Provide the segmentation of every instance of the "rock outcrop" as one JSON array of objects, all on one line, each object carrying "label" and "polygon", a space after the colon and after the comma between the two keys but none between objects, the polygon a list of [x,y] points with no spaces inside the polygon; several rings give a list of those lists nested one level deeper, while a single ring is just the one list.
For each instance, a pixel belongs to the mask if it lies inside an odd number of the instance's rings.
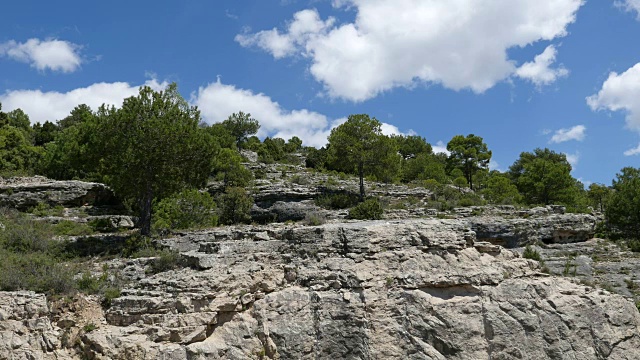
[{"label": "rock outcrop", "polygon": [[26,210],[39,204],[46,204],[53,206],[61,205],[67,207],[77,207],[85,205],[90,205],[94,206],[103,205],[117,205],[118,203],[111,190],[104,184],[69,180],[71,181],[59,181],[48,179],[44,177],[36,176],[37,177],[21,178],[0,179],[0,206],[5,206],[15,208],[22,211]]},{"label": "rock outcrop", "polygon": [[[73,358],[108,359],[422,359],[640,359],[640,315],[632,302],[619,295],[541,273],[538,262],[521,258],[517,252],[486,242],[478,241],[466,218],[449,220],[425,219],[331,223],[320,226],[307,226],[278,224],[263,226],[238,226],[190,233],[162,240],[164,244],[180,251],[191,266],[146,277],[132,282],[105,312],[103,321],[95,321],[95,328],[78,334]],[[28,341],[35,331],[28,329],[13,334],[45,357],[56,351],[42,343]],[[29,315],[23,311],[12,316],[19,322],[29,321]],[[0,358],[13,356],[16,352],[5,347]],[[39,317],[46,315],[46,304],[42,304]],[[57,323],[52,325],[52,334],[60,330]],[[3,317],[0,328],[8,327]]]}]

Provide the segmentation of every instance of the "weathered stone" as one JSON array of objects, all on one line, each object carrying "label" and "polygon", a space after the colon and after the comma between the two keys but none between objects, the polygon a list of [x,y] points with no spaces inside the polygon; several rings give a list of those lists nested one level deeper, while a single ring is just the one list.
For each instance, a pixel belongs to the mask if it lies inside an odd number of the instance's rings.
[{"label": "weathered stone", "polygon": [[15,208],[20,210],[24,210],[42,203],[52,206],[60,205],[65,206],[100,205],[117,205],[118,203],[111,190],[103,184],[78,181],[57,181],[37,176],[28,178],[20,178],[0,179],[0,206],[6,206]]}]

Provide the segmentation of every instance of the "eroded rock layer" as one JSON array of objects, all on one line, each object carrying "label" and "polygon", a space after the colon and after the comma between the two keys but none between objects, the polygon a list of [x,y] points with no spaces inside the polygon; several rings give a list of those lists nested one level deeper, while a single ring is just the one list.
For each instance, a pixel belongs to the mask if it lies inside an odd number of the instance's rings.
[{"label": "eroded rock layer", "polygon": [[[315,227],[295,225],[240,226],[186,234],[162,241],[180,251],[191,267],[145,277],[133,282],[92,325],[77,334],[77,340],[66,350],[61,339],[67,324],[52,314],[42,296],[29,293],[40,305],[30,311],[18,300],[26,293],[2,293],[0,308],[0,336],[13,344],[0,346],[0,358],[178,359],[586,359],[640,359],[640,316],[634,304],[622,296],[541,273],[537,262],[522,258],[514,251],[477,239],[467,219],[417,219],[407,220],[332,223]],[[145,271],[143,262],[123,262],[121,272]]]}]

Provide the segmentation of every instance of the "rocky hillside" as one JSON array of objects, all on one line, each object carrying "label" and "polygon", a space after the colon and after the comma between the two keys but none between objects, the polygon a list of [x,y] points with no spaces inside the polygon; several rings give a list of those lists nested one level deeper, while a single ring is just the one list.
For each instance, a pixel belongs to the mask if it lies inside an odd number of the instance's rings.
[{"label": "rocky hillside", "polygon": [[[178,251],[184,266],[152,275],[152,258],[94,258],[84,264],[94,274],[104,273],[123,282],[121,294],[106,307],[95,294],[53,299],[31,292],[0,292],[0,359],[469,359],[640,359],[640,315],[633,300],[639,286],[640,258],[610,242],[593,238],[598,217],[590,214],[565,214],[561,207],[518,209],[511,207],[470,207],[444,213],[424,208],[429,198],[428,190],[378,184],[371,191],[389,199],[385,221],[345,221],[344,212],[320,210],[313,201],[322,186],[329,181],[334,188],[354,186],[353,179],[329,179],[323,173],[298,176],[295,168],[279,169],[274,167],[264,170],[264,178],[256,182],[254,215],[288,222],[225,227],[175,234],[159,240],[161,245]],[[77,209],[102,209],[101,216],[120,215],[90,194],[95,185],[79,185],[68,191],[84,193],[73,197],[78,200],[64,202],[63,218],[83,220]],[[0,201],[13,207],[25,198],[48,196],[46,201],[69,198],[52,190],[41,190],[5,183],[0,184]],[[308,211],[325,211],[328,223],[311,227],[300,221]],[[531,244],[540,252],[544,262],[522,258],[523,246]],[[106,244],[119,241],[117,236],[103,238]],[[407,206],[392,206],[405,200]]]}]

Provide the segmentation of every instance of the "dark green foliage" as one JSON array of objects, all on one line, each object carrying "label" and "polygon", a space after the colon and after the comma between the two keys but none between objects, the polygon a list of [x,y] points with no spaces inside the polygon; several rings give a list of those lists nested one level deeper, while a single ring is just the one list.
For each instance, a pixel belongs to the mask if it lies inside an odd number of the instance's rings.
[{"label": "dark green foliage", "polygon": [[266,163],[270,163],[277,162],[283,159],[285,155],[285,141],[280,138],[272,138],[268,137],[263,140],[262,146],[258,149],[259,161]]},{"label": "dark green foliage", "polygon": [[253,205],[253,201],[252,197],[248,195],[245,189],[237,187],[231,187],[226,189],[225,193],[220,195],[218,199],[220,222],[226,225],[241,223],[248,223],[251,219],[251,209]]},{"label": "dark green foliage", "polygon": [[42,155],[42,149],[32,145],[30,137],[28,133],[21,129],[10,125],[0,126],[0,175],[8,176],[13,175],[28,175],[32,174]]},{"label": "dark green foliage", "polygon": [[612,186],[613,191],[609,198],[605,210],[605,215],[608,222],[614,232],[620,233],[621,236],[633,239],[640,239],[640,168],[625,167],[617,175]]},{"label": "dark green foliage", "polygon": [[311,147],[306,147],[304,150],[306,154],[305,166],[309,168],[320,169],[325,169],[325,164],[327,160],[327,149],[324,147],[318,149]]},{"label": "dark green foliage", "polygon": [[445,165],[440,161],[438,157],[432,154],[421,153],[414,157],[402,160],[402,173],[401,177],[403,182],[410,182],[416,180],[424,180],[433,179],[440,183],[446,183],[447,179]]},{"label": "dark green foliage", "polygon": [[40,171],[48,177],[60,180],[77,179],[102,181],[99,172],[99,166],[101,155],[102,142],[106,140],[100,133],[98,120],[88,107],[82,107],[82,116],[76,116],[73,121],[70,121],[56,133],[54,142],[45,143],[45,153],[40,165]]},{"label": "dark green foliage", "polygon": [[528,245],[527,245],[523,253],[523,258],[535,260],[539,262],[543,260],[542,259],[541,256],[537,250]]},{"label": "dark green foliage", "polygon": [[215,179],[223,182],[226,187],[246,187],[253,178],[251,171],[246,168],[242,163],[242,158],[238,152],[233,149],[223,148],[220,151],[214,159],[213,164],[213,171]]},{"label": "dark green foliage", "polygon": [[213,199],[208,193],[199,191],[195,189],[188,189],[168,198],[166,198],[154,204],[153,224],[153,228],[157,230],[187,229],[192,228],[213,227],[217,226],[218,220],[215,203]]},{"label": "dark green foliage", "polygon": [[604,185],[596,183],[592,183],[588,189],[587,195],[589,199],[591,206],[597,211],[604,212],[608,201],[611,194],[611,189]]},{"label": "dark green foliage", "polygon": [[37,123],[32,126],[33,131],[34,145],[38,146],[42,146],[50,142],[54,141],[57,134],[60,131],[58,126],[51,122],[47,121],[43,124]]},{"label": "dark green foliage", "polygon": [[111,186],[119,197],[130,202],[139,212],[139,225],[144,236],[150,233],[152,206],[153,200],[160,200],[187,187],[203,187],[211,171],[211,163],[215,150],[211,137],[198,125],[200,121],[200,113],[195,107],[191,107],[180,95],[175,84],[171,84],[166,90],[157,92],[148,87],[141,87],[138,96],[125,99],[121,109],[103,107],[99,112],[99,133],[104,140],[98,148],[102,151],[101,172],[106,183]]},{"label": "dark green foliage", "polygon": [[347,192],[337,192],[335,193],[331,193],[325,194],[320,196],[315,199],[315,204],[320,207],[327,209],[345,209],[350,208],[358,204],[359,200],[359,195]]},{"label": "dark green foliage", "polygon": [[405,135],[392,135],[391,138],[395,143],[397,150],[404,160],[415,158],[420,155],[430,155],[432,152],[432,147],[423,137],[415,135],[403,136]]},{"label": "dark green foliage", "polygon": [[235,139],[236,145],[238,149],[242,148],[244,143],[251,135],[255,135],[261,127],[256,119],[251,118],[251,114],[240,111],[229,116],[228,119],[223,121],[222,124]]},{"label": "dark green foliage", "polygon": [[467,181],[471,189],[475,189],[473,179],[474,175],[480,170],[487,169],[493,152],[488,150],[487,145],[483,142],[483,138],[469,133],[467,137],[461,135],[457,135],[452,138],[447,145],[447,149],[450,153],[448,161],[451,169],[460,169]]},{"label": "dark green foliage", "polygon": [[213,143],[217,144],[220,148],[233,149],[237,149],[235,137],[231,133],[227,127],[221,123],[216,123],[209,126],[204,125],[203,129],[213,138]]},{"label": "dark green foliage", "polygon": [[381,123],[376,119],[364,114],[359,115],[350,115],[347,121],[332,130],[328,140],[328,145],[327,167],[333,170],[342,171],[346,173],[356,174],[360,180],[360,196],[363,201],[365,196],[364,175],[373,175],[378,179],[385,181],[391,179],[398,174],[399,162],[399,157],[392,140],[381,133]]},{"label": "dark green foliage", "polygon": [[353,219],[364,220],[376,220],[381,219],[384,211],[381,203],[378,198],[369,198],[354,207],[349,210],[349,218]]},{"label": "dark green foliage", "polygon": [[302,149],[302,145],[303,143],[301,139],[296,136],[294,136],[288,140],[286,144],[284,149],[286,153],[292,153],[300,151]]},{"label": "dark green foliage", "polygon": [[640,252],[640,239],[632,239],[627,241],[627,245],[632,252]]},{"label": "dark green foliage", "polygon": [[580,189],[576,180],[572,177],[570,173],[572,169],[564,154],[558,153],[548,149],[541,149],[537,148],[533,153],[525,152],[521,153],[519,158],[509,169],[509,176],[516,185],[519,191],[523,196],[525,203],[532,205],[546,205],[553,204],[576,205],[578,193]]},{"label": "dark green foliage", "polygon": [[517,188],[507,176],[496,172],[490,175],[485,189],[481,192],[487,201],[492,204],[505,204],[507,205],[518,204],[523,200]]},{"label": "dark green foliage", "polygon": [[478,206],[485,205],[485,204],[483,200],[480,196],[473,192],[463,193],[462,195],[457,201],[457,206],[467,207],[470,206]]}]

